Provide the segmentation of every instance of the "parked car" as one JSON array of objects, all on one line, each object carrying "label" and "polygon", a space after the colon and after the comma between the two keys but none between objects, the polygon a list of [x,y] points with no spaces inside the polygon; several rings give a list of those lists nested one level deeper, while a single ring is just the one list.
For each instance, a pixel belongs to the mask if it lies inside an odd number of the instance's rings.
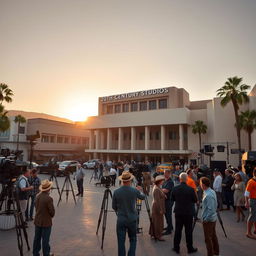
[{"label": "parked car", "polygon": [[[31,162],[32,168],[37,168],[39,165],[35,162]],[[30,161],[26,161],[27,166],[30,167]]]},{"label": "parked car", "polygon": [[83,163],[83,168],[87,169],[91,169],[94,168],[95,164],[100,162],[100,159],[93,159],[91,160],[90,160],[86,162]]},{"label": "parked car", "polygon": [[40,174],[41,173],[52,174],[53,172],[58,170],[58,166],[57,163],[49,162],[47,162],[43,164],[37,166],[37,168]]},{"label": "parked car", "polygon": [[67,167],[70,167],[70,170],[72,173],[75,172],[77,167],[79,163],[78,161],[70,160],[66,161],[64,161],[59,164],[59,168],[58,169],[61,174],[64,174],[64,170],[65,171]]}]

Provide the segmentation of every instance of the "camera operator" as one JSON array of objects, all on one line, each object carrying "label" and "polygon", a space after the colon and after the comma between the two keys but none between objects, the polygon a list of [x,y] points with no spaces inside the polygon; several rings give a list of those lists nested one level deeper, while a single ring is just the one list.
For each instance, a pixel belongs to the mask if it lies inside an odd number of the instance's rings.
[{"label": "camera operator", "polygon": [[130,256],[135,256],[137,238],[136,236],[137,222],[138,216],[137,211],[135,206],[137,198],[143,200],[145,197],[144,193],[139,192],[143,189],[140,187],[135,188],[131,187],[131,182],[134,177],[130,172],[124,171],[119,178],[122,182],[122,186],[114,191],[112,203],[112,208],[116,211],[117,215],[117,224],[116,228],[117,232],[118,248],[118,256],[126,256],[125,249],[125,245],[126,233],[127,231],[130,241],[130,246],[128,254]]},{"label": "camera operator", "polygon": [[[29,186],[28,178],[30,175],[30,171],[29,169],[25,169],[22,171],[22,175],[18,178],[17,183],[17,194],[19,201],[20,208],[23,218],[24,221],[25,219],[25,212],[27,208],[28,197],[29,195],[29,191],[33,190],[34,187],[33,186]],[[25,221],[25,226],[27,226],[27,224]]]}]

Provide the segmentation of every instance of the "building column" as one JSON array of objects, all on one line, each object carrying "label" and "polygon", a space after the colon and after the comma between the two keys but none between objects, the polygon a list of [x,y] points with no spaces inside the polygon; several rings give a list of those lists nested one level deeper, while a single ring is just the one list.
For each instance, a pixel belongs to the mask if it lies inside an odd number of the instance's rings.
[{"label": "building column", "polygon": [[136,148],[136,128],[135,127],[131,127],[131,150],[135,150]]},{"label": "building column", "polygon": [[118,129],[118,150],[121,150],[123,147],[123,130],[120,126]]},{"label": "building column", "polygon": [[112,147],[112,131],[109,127],[107,130],[107,150],[110,150]]},{"label": "building column", "polygon": [[95,149],[98,150],[100,146],[100,131],[98,130],[96,130],[96,145]]},{"label": "building column", "polygon": [[104,131],[102,131],[104,130],[100,131],[100,149],[104,149],[104,139],[105,135],[104,137]]},{"label": "building column", "polygon": [[161,163],[164,163],[164,155],[161,155]]},{"label": "building column", "polygon": [[145,126],[145,150],[149,150],[150,144],[150,135],[149,137],[150,133],[150,130],[148,126]]},{"label": "building column", "polygon": [[165,150],[166,138],[166,130],[164,125],[161,125],[161,150]]},{"label": "building column", "polygon": [[89,137],[89,147],[90,151],[92,149],[94,149],[94,130],[90,130]]},{"label": "building column", "polygon": [[179,150],[184,150],[184,129],[182,124],[179,124]]}]

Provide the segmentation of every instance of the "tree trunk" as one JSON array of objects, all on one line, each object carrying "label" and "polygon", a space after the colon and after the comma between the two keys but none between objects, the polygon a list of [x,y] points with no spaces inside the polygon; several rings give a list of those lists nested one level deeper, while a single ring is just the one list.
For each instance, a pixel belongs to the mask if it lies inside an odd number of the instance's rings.
[{"label": "tree trunk", "polygon": [[[200,149],[201,151],[201,134],[199,131],[199,152],[201,155]],[[202,163],[202,154],[200,157],[201,165]]]},{"label": "tree trunk", "polygon": [[239,154],[238,153],[239,159],[239,165],[241,165],[241,132],[240,128],[239,117],[238,112],[239,108],[236,101],[232,99],[233,106],[234,108],[235,116],[236,126],[236,130],[238,142],[238,146]]},{"label": "tree trunk", "polygon": [[251,140],[251,134],[253,133],[249,132],[248,133],[248,141],[249,151],[253,150],[252,149]]},{"label": "tree trunk", "polygon": [[20,126],[20,122],[18,122],[18,126],[17,139],[17,147],[16,149],[18,152],[19,148],[19,134]]}]

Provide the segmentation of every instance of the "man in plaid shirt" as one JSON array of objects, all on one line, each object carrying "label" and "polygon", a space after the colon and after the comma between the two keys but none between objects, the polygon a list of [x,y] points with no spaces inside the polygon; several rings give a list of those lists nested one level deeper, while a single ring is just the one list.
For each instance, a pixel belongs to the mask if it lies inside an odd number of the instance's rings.
[{"label": "man in plaid shirt", "polygon": [[[37,175],[37,171],[36,169],[32,169],[31,171],[31,175],[28,179],[29,184],[32,186],[33,186],[33,188],[29,193],[29,195],[27,207],[25,214],[26,218],[26,221],[33,220],[33,216],[35,201],[36,196],[39,192],[39,187],[41,183],[41,181],[39,177]],[[31,199],[31,202],[29,206],[29,203],[29,199]]]}]

